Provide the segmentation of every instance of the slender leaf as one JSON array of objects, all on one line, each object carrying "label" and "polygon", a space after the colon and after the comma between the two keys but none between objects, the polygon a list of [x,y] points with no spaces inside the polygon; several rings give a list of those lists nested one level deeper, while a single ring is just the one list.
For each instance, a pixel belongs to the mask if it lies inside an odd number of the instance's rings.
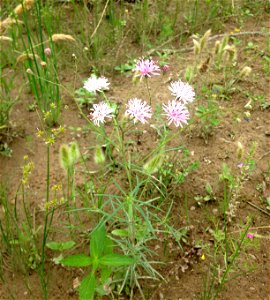
[{"label": "slender leaf", "polygon": [[84,267],[88,266],[92,264],[92,260],[90,257],[83,254],[75,254],[77,255],[72,255],[65,258],[60,262],[65,266],[76,267]]},{"label": "slender leaf", "polygon": [[133,258],[127,256],[116,254],[109,254],[104,256],[99,259],[99,263],[102,265],[109,266],[114,266],[114,267],[118,266],[129,265],[135,263],[136,260]]}]

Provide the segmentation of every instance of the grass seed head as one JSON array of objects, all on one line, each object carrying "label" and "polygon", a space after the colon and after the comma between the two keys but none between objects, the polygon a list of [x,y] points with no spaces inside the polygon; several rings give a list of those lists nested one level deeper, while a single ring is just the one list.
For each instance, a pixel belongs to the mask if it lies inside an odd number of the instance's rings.
[{"label": "grass seed head", "polygon": [[17,16],[19,16],[23,13],[24,9],[26,10],[30,10],[34,3],[34,0],[24,0],[23,3],[24,4],[20,4],[15,7],[14,12]]},{"label": "grass seed head", "polygon": [[219,54],[220,50],[220,44],[221,46],[220,41],[216,41],[215,43],[214,52],[215,55]]},{"label": "grass seed head", "polygon": [[202,51],[205,47],[211,34],[211,29],[209,29],[209,31],[208,29],[200,40],[200,47]]},{"label": "grass seed head", "polygon": [[60,164],[64,170],[68,171],[71,165],[70,153],[68,145],[64,144],[60,147]]},{"label": "grass seed head", "polygon": [[[13,18],[9,17],[0,22],[0,33],[3,33],[14,24],[16,24],[16,20]],[[20,23],[22,22],[17,21]]]},{"label": "grass seed head", "polygon": [[52,40],[53,42],[66,41],[71,42],[75,42],[75,40],[71,35],[63,34],[59,33],[61,34],[53,34],[52,36]]},{"label": "grass seed head", "polygon": [[248,77],[252,71],[252,68],[247,66],[245,66],[240,72],[239,77],[242,79]]},{"label": "grass seed head", "polygon": [[105,156],[103,150],[101,146],[97,145],[95,149],[94,160],[97,165],[102,164],[105,162]]},{"label": "grass seed head", "polygon": [[194,54],[197,55],[201,53],[201,47],[199,42],[195,39],[193,39],[194,49]]},{"label": "grass seed head", "polygon": [[143,169],[150,175],[157,172],[159,170],[163,163],[164,158],[164,154],[163,153],[159,153],[153,157],[144,164]]},{"label": "grass seed head", "polygon": [[38,61],[40,64],[42,60],[41,59],[37,54],[34,54],[34,55],[30,53],[31,54],[24,53],[22,54],[19,56],[18,56],[16,61],[18,62],[16,63],[20,63],[25,61],[29,59]]},{"label": "grass seed head", "polygon": [[80,153],[79,148],[77,142],[72,142],[70,145],[69,149],[70,155],[70,160],[72,164],[72,165],[76,163],[76,162],[79,158],[80,157]]},{"label": "grass seed head", "polygon": [[13,41],[12,38],[5,36],[1,35],[3,36],[0,36],[0,42],[2,42],[3,40],[3,42],[7,41],[8,42],[12,42]]}]

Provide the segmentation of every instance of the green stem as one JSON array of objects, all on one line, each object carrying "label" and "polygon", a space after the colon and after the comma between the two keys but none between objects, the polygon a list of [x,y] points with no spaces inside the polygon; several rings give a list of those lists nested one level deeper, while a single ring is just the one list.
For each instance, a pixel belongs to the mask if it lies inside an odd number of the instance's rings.
[{"label": "green stem", "polygon": [[[46,300],[48,299],[47,280],[46,282],[45,273],[45,249],[48,232],[48,220],[49,214],[47,206],[46,208],[45,217],[43,233],[42,247],[42,251],[41,260],[42,258],[41,265],[41,281],[43,292],[43,299]],[[46,203],[49,203],[50,197],[50,144],[48,144],[47,147],[47,170],[46,189]],[[49,223],[53,222],[51,220]]]},{"label": "green stem", "polygon": [[145,78],[146,85],[148,94],[150,101],[150,105],[151,107],[152,100],[149,86],[148,82],[148,78]]}]

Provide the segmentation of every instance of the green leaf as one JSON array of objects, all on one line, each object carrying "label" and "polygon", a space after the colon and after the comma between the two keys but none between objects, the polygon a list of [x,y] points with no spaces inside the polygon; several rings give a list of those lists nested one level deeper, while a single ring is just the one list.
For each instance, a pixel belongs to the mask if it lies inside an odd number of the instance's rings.
[{"label": "green leaf", "polygon": [[93,257],[97,258],[101,256],[102,256],[104,248],[106,236],[106,232],[104,224],[93,231],[91,235],[90,246],[90,256]]},{"label": "green leaf", "polygon": [[75,254],[77,255],[72,255],[65,258],[60,262],[65,266],[76,267],[84,267],[88,266],[92,264],[92,260],[90,257],[83,254]]},{"label": "green leaf", "polygon": [[79,292],[80,300],[90,300],[94,299],[95,290],[96,284],[96,280],[95,275],[93,272],[89,274],[82,280],[79,290]]},{"label": "green leaf", "polygon": [[46,246],[50,249],[56,251],[61,251],[65,250],[70,249],[76,244],[74,241],[68,241],[66,242],[50,242],[46,243]]},{"label": "green leaf", "polygon": [[111,275],[112,271],[111,267],[104,267],[106,266],[102,267],[102,269],[100,275],[100,280],[103,285],[104,283],[105,285],[106,281],[108,281]]},{"label": "green leaf", "polygon": [[113,250],[114,244],[112,240],[110,238],[106,237],[104,243],[104,247],[103,254],[105,255],[114,253],[113,252]]},{"label": "green leaf", "polygon": [[111,233],[116,236],[123,237],[127,237],[128,235],[128,231],[123,229],[115,229],[117,230],[113,230]]},{"label": "green leaf", "polygon": [[99,263],[102,265],[108,266],[112,266],[116,267],[118,266],[129,265],[135,263],[136,260],[133,258],[127,256],[116,254],[109,254],[104,256],[99,259]]}]

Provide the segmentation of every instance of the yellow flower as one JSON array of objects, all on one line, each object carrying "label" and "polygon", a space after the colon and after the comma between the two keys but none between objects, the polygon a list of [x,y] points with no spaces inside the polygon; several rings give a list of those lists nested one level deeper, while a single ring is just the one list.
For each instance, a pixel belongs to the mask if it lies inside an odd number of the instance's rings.
[{"label": "yellow flower", "polygon": [[56,109],[56,104],[55,103],[51,103],[50,106],[50,108],[55,109]]},{"label": "yellow flower", "polygon": [[37,134],[36,132],[37,137],[43,137],[44,135],[44,131],[43,131],[39,129],[38,128]]},{"label": "yellow flower", "polygon": [[52,191],[61,191],[62,189],[62,184],[57,184],[52,187]]},{"label": "yellow flower", "polygon": [[206,258],[204,254],[203,253],[201,257],[200,257],[203,262]]}]

